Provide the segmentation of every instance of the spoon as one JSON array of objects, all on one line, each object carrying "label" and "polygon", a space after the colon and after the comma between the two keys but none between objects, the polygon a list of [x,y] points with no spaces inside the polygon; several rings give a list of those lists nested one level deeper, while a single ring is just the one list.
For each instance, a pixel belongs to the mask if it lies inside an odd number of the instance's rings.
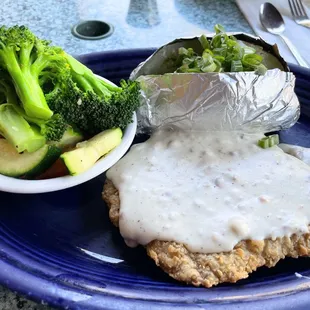
[{"label": "spoon", "polygon": [[261,23],[268,32],[281,37],[288,47],[296,59],[299,64],[300,65],[307,68],[310,68],[306,61],[305,61],[296,48],[292,43],[287,37],[283,35],[285,28],[285,24],[283,19],[280,13],[275,6],[268,2],[265,3],[260,6],[260,15],[259,13]]}]

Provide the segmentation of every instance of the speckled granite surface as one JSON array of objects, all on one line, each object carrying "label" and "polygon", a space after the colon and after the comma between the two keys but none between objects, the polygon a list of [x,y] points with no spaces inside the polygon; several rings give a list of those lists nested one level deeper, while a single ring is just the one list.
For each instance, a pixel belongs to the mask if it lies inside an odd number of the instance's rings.
[{"label": "speckled granite surface", "polygon": [[[31,0],[2,0],[0,7],[0,23],[9,26],[16,24],[24,24],[31,28],[36,34],[57,44],[73,55],[88,53],[105,50],[112,50],[132,48],[157,47],[179,37],[198,35],[212,29],[213,25],[219,23],[223,24],[228,31],[237,31],[252,32],[248,24],[238,9],[233,0],[130,0]],[[71,33],[71,27],[81,20],[95,19],[107,21],[115,27],[114,33],[108,38],[101,40],[86,41],[75,38]],[[31,302],[4,288],[0,288],[0,310],[14,310],[18,309],[44,310],[52,308]]]},{"label": "speckled granite surface", "polygon": [[[38,35],[51,40],[56,44],[66,49],[69,53],[76,54],[87,53],[96,51],[126,48],[147,47],[159,46],[177,37],[195,35],[203,32],[207,29],[212,29],[213,25],[220,22],[229,30],[249,31],[249,27],[233,0],[130,0],[120,0],[115,6],[116,0],[7,0],[2,0],[0,8],[0,22],[8,25],[21,24],[27,25]],[[71,35],[71,27],[78,22],[87,19],[97,19],[109,22],[116,27],[113,35],[103,40],[89,41],[80,40]]]}]

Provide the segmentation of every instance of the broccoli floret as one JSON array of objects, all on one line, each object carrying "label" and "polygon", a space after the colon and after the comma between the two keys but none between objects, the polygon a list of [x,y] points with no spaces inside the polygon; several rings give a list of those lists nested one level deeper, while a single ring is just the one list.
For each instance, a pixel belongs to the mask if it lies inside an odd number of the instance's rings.
[{"label": "broccoli floret", "polygon": [[65,79],[61,82],[58,80],[53,90],[46,94],[47,103],[53,111],[62,115],[69,124],[75,125],[86,134],[93,135],[107,129],[119,127],[123,129],[131,122],[133,113],[139,106],[139,100],[140,88],[138,82],[134,81],[122,81],[120,87],[113,85],[99,78],[89,69],[71,56],[66,55],[71,71],[71,78]]},{"label": "broccoli floret", "polygon": [[40,131],[41,135],[43,135],[47,141],[59,141],[62,137],[67,127],[68,126],[63,117],[59,114],[54,114],[50,119],[46,120],[44,120],[27,116],[25,112],[20,107],[16,106],[15,107],[15,108],[23,118],[31,124],[38,126]]},{"label": "broccoli floret", "polygon": [[50,72],[64,70],[66,66],[66,62],[62,49],[50,46],[49,42],[38,39],[26,26],[16,26],[9,28],[2,26],[0,29],[0,68],[8,72],[12,79],[18,96],[26,113],[28,116],[48,120],[53,114],[52,110],[48,106],[42,89],[39,83],[39,77],[45,74],[48,69]]},{"label": "broccoli floret", "polygon": [[33,127],[21,116],[15,108],[15,104],[6,103],[0,105],[0,134],[10,142],[16,149],[20,153],[25,151],[32,152],[36,151],[43,146],[46,142],[45,138]]},{"label": "broccoli floret", "polygon": [[54,114],[49,120],[45,121],[45,122],[41,120],[35,123],[40,127],[40,131],[43,136],[45,136],[48,141],[60,141],[64,134],[66,130],[67,126],[67,124],[64,119],[60,114]]}]

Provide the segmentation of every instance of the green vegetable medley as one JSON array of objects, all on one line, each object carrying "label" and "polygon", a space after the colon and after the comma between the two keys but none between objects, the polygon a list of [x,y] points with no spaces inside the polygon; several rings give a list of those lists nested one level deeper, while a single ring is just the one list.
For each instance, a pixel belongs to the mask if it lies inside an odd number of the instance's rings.
[{"label": "green vegetable medley", "polygon": [[263,59],[261,55],[257,54],[255,49],[245,45],[237,40],[234,36],[230,35],[230,36],[225,33],[225,29],[221,25],[217,25],[214,27],[216,35],[209,39],[204,35],[199,38],[203,51],[202,55],[198,55],[191,47],[187,49],[182,46],[179,50],[179,55],[181,64],[176,72],[184,73],[188,73],[192,72],[196,73],[215,72],[230,72],[255,71],[259,74],[263,75],[267,69],[262,63]]},{"label": "green vegetable medley", "polygon": [[75,130],[82,133],[84,137],[89,137],[97,134],[107,129],[119,127],[123,129],[132,121],[132,115],[139,105],[139,83],[131,81],[122,81],[120,87],[112,85],[94,75],[92,71],[60,48],[52,45],[48,41],[42,40],[35,36],[27,27],[21,26],[8,27],[2,26],[0,30],[0,135],[12,144],[19,153],[26,151],[34,152],[50,141],[59,141],[67,130]]}]

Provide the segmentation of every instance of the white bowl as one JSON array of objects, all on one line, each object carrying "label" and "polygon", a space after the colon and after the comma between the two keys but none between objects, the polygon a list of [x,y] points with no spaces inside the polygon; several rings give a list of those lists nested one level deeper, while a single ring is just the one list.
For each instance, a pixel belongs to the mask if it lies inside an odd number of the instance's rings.
[{"label": "white bowl", "polygon": [[83,173],[75,176],[71,176],[69,175],[61,177],[42,180],[26,180],[9,177],[0,174],[0,191],[27,194],[51,192],[61,190],[75,186],[88,181],[94,178],[108,170],[112,166],[124,155],[131,145],[136,133],[137,123],[136,115],[134,112],[133,117],[133,122],[127,126],[123,133],[122,143],[119,145],[109,153],[96,162],[92,167]]}]

